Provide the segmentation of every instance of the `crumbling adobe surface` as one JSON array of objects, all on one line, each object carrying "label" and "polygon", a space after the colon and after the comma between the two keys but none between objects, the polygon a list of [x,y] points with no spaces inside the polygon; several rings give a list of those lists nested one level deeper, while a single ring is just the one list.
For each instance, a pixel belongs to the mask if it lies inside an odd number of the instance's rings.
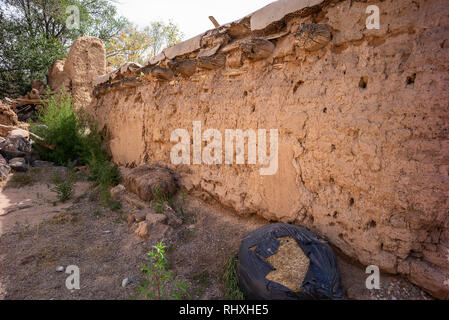
[{"label": "crumbling adobe surface", "polygon": [[[113,78],[106,76],[96,83],[95,93],[97,97],[89,108],[109,137],[114,161],[122,165],[135,166],[145,163],[161,163],[173,168],[180,176],[180,184],[188,190],[213,199],[243,215],[257,214],[269,220],[295,223],[309,228],[326,237],[331,244],[365,265],[377,265],[385,271],[404,275],[436,297],[449,299],[449,90],[449,8],[445,0],[412,1],[400,0],[377,2],[381,13],[380,30],[367,30],[365,25],[367,1],[326,1],[299,13],[288,14],[284,19],[259,30],[251,27],[251,16],[204,34],[194,41],[185,43],[151,60],[150,64],[132,76]],[[256,165],[171,165],[170,152],[174,144],[170,140],[171,133],[180,127],[192,133],[192,121],[201,121],[203,131],[213,127],[224,134],[225,129],[279,129],[279,170],[275,176],[261,176]],[[207,65],[211,70],[198,67],[193,75],[173,74],[167,67],[168,59],[183,58]],[[243,51],[249,40],[256,37],[271,41],[275,46],[273,53],[262,52],[261,59],[252,59]],[[301,23],[307,23],[307,30],[320,30],[319,47],[304,41],[298,43],[296,33],[301,30]],[[325,28],[316,24],[327,26],[332,35],[330,42]]]},{"label": "crumbling adobe surface", "polygon": [[[83,108],[89,105],[92,99],[93,81],[99,76],[106,72],[106,51],[103,43],[99,38],[88,36],[83,36],[75,41],[71,48],[67,59],[63,64],[63,71],[61,74],[60,70],[54,70],[58,67],[58,62],[53,66],[52,71],[57,74],[55,89],[60,89],[62,85],[70,84],[74,103],[77,108]],[[63,63],[59,61],[59,66]]]}]

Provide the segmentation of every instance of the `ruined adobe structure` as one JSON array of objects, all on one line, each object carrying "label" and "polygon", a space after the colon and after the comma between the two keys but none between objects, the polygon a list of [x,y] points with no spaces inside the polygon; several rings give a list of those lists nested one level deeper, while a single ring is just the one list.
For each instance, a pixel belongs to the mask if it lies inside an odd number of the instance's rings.
[{"label": "ruined adobe structure", "polygon": [[[240,20],[217,28],[165,50],[142,68],[132,64],[90,82],[88,93],[92,102],[87,109],[95,116],[109,140],[114,161],[120,165],[135,166],[145,163],[162,163],[179,173],[181,186],[194,194],[213,199],[243,216],[257,214],[271,221],[283,221],[305,226],[324,236],[335,247],[366,265],[377,265],[386,272],[402,274],[438,298],[449,298],[449,90],[449,7],[446,0],[328,1],[283,0],[272,4]],[[200,121],[203,129],[215,128],[224,134],[225,129],[279,129],[279,167],[276,175],[260,176],[259,165],[172,165],[169,154],[175,143],[170,141],[171,133],[180,127],[192,133],[192,121]],[[366,25],[366,7],[375,3],[380,9],[380,29],[367,30]]]}]

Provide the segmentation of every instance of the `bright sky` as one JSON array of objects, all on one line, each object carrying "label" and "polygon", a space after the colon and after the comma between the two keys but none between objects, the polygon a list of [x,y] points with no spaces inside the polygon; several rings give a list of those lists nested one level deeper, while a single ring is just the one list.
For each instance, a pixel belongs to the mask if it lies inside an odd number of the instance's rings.
[{"label": "bright sky", "polygon": [[214,28],[208,17],[213,15],[220,24],[223,24],[237,20],[257,10],[274,1],[275,0],[169,0],[117,0],[117,5],[119,13],[140,26],[144,26],[149,25],[151,21],[161,20],[167,23],[170,19],[177,24],[185,35],[184,40],[191,38],[210,29]]}]

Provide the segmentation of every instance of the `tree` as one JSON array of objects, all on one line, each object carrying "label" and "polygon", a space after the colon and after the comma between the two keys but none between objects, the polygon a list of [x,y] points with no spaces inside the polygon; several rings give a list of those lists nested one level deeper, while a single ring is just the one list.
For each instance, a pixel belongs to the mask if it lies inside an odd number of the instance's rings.
[{"label": "tree", "polygon": [[[97,36],[105,42],[118,34],[127,23],[126,19],[118,15],[116,9],[111,0],[0,0],[0,99],[6,95],[15,96],[26,93],[29,89],[33,79],[44,79],[50,65],[56,60],[62,58],[66,55],[71,44],[75,39],[83,35]],[[75,6],[79,13],[79,28],[71,28],[67,22],[71,14],[70,6]]]},{"label": "tree", "polygon": [[151,25],[139,30],[138,27],[131,23],[118,34],[110,40],[106,42],[107,55],[108,65],[118,67],[127,62],[135,62],[143,65],[153,56],[157,55],[164,47],[174,45],[182,40],[183,35],[176,24],[171,21],[168,23],[157,21],[150,24]]}]

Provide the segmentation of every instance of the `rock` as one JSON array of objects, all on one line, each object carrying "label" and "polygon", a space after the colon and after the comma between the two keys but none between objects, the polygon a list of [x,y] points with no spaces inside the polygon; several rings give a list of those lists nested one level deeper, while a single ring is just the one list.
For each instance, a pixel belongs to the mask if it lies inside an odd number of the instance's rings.
[{"label": "rock", "polygon": [[33,167],[40,168],[48,168],[53,166],[55,164],[52,162],[39,160],[35,160],[32,164]]},{"label": "rock", "polygon": [[135,219],[134,214],[129,214],[127,218],[127,222],[129,227],[135,222]]},{"label": "rock", "polygon": [[184,76],[189,77],[193,75],[196,71],[196,63],[194,60],[188,59],[176,59],[168,62],[167,65],[173,72],[176,76],[180,74]]},{"label": "rock", "polygon": [[146,213],[141,211],[140,211],[136,213],[134,213],[134,218],[137,223],[139,223],[146,220]]},{"label": "rock", "polygon": [[64,272],[65,271],[65,267],[63,266],[58,266],[56,269],[57,272]]},{"label": "rock", "polygon": [[331,32],[326,24],[312,24],[302,23],[300,28],[295,35],[295,40],[298,46],[302,48],[307,51],[315,51],[320,49],[326,46],[330,42],[331,38]]},{"label": "rock", "polygon": [[123,176],[125,184],[127,190],[137,195],[143,201],[151,202],[154,196],[153,192],[157,186],[160,190],[160,192],[167,196],[173,195],[177,190],[177,184],[172,172],[167,168],[160,166],[152,166],[144,165],[128,171]]},{"label": "rock", "polygon": [[3,157],[4,156],[0,155],[0,181],[3,181],[7,179],[11,170],[11,169],[7,162]]},{"label": "rock", "polygon": [[122,283],[122,287],[125,288],[130,282],[129,278],[124,278],[126,279],[123,279]]},{"label": "rock", "polygon": [[161,80],[169,81],[173,79],[174,77],[174,73],[169,69],[164,68],[157,66],[151,68],[150,75],[155,78]]},{"label": "rock", "polygon": [[153,241],[160,241],[169,236],[173,233],[173,229],[170,226],[163,224],[160,223],[150,224],[149,229],[150,239]]},{"label": "rock", "polygon": [[197,62],[197,67],[209,70],[218,69],[222,67],[226,64],[226,59],[224,55],[220,54],[215,56],[209,57],[208,56],[198,57]]},{"label": "rock", "polygon": [[264,39],[253,39],[249,41],[241,43],[240,47],[242,50],[244,56],[249,59],[255,61],[268,58],[274,52],[275,46],[271,41]]},{"label": "rock", "polygon": [[86,107],[89,105],[93,97],[93,81],[98,77],[106,73],[106,51],[103,43],[99,38],[88,36],[83,36],[74,41],[69,52],[68,57],[64,65],[63,72],[69,76],[71,80],[71,88],[74,104],[77,108]]},{"label": "rock", "polygon": [[167,220],[167,216],[163,215],[165,214],[148,213],[146,216],[146,221],[151,224],[156,224],[160,223],[161,224],[165,224]]},{"label": "rock", "polygon": [[24,158],[14,158],[9,161],[9,165],[11,168],[12,169],[19,172],[26,172],[29,168],[29,166]]},{"label": "rock", "polygon": [[120,184],[115,187],[111,188],[110,193],[112,199],[116,200],[120,200],[122,196],[123,196],[126,191],[126,187],[121,184]]},{"label": "rock", "polygon": [[9,159],[17,157],[24,157],[32,152],[32,147],[31,143],[24,135],[23,130],[14,130],[9,133],[7,137],[0,145],[0,151],[5,157],[5,158]]},{"label": "rock", "polygon": [[164,213],[168,218],[168,222],[170,226],[176,227],[177,226],[182,225],[183,222],[182,219],[178,218],[174,209],[167,205],[166,205]]},{"label": "rock", "polygon": [[147,222],[144,221],[139,223],[138,227],[135,232],[136,236],[140,237],[145,239],[149,237],[149,233],[148,226]]}]

